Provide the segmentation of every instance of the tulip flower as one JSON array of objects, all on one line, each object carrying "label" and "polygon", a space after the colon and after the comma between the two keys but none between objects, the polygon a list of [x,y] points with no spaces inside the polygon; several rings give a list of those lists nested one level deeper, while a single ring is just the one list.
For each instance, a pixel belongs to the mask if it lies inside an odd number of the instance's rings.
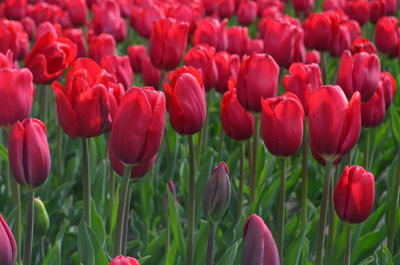
[{"label": "tulip flower", "polygon": [[133,72],[131,66],[130,61],[128,56],[120,56],[113,55],[109,56],[106,56],[102,58],[101,63],[100,65],[109,73],[115,77],[114,82],[117,83],[121,83],[125,89],[126,90],[128,90],[131,86],[133,82],[133,77],[134,79]]},{"label": "tulip flower", "polygon": [[65,4],[68,15],[68,17],[73,27],[75,27],[84,26],[86,23],[88,15],[88,9],[85,0],[67,0]]},{"label": "tulip flower", "polygon": [[218,19],[210,17],[206,17],[198,22],[193,37],[193,45],[202,44],[207,44],[216,48],[217,51],[221,51],[226,50],[228,44],[227,41],[227,32],[225,28],[227,24],[227,20],[219,21]]},{"label": "tulip flower", "polygon": [[4,19],[0,19],[0,34],[1,38],[0,47],[0,53],[6,53],[9,49],[13,52],[15,59],[23,59],[28,52],[29,48],[29,39],[28,35],[24,30],[22,25],[19,21],[15,21]]},{"label": "tulip flower", "polygon": [[359,166],[352,166],[350,167],[346,166],[334,191],[333,202],[337,214],[341,220],[351,223],[361,223],[368,217],[372,209],[374,202],[375,187],[374,176],[363,168]]},{"label": "tulip flower", "polygon": [[24,64],[27,68],[31,70],[33,77],[33,82],[45,84],[51,82],[58,78],[70,65],[76,57],[77,53],[77,47],[73,42],[66,38],[55,36],[52,32],[48,32],[35,43],[32,49],[25,59]]},{"label": "tulip flower", "polygon": [[351,46],[350,50],[353,55],[356,53],[365,52],[369,54],[377,54],[376,49],[374,44],[367,39],[363,38],[356,38],[358,39],[354,40]]},{"label": "tulip flower", "polygon": [[262,107],[261,130],[265,145],[270,152],[275,155],[285,157],[293,155],[298,151],[302,142],[303,135],[304,115],[304,111],[299,98],[293,93],[288,92],[279,97],[264,99],[261,100]]},{"label": "tulip flower", "polygon": [[31,73],[27,68],[19,69],[13,69],[6,67],[8,68],[0,68],[0,97],[1,101],[0,108],[0,127],[6,127],[10,126],[19,120],[21,121],[27,117],[30,114],[33,100],[34,88],[32,81],[33,78]]},{"label": "tulip flower", "polygon": [[162,78],[161,73],[157,68],[155,68],[149,58],[146,58],[141,62],[142,76],[143,81],[146,86],[151,86],[155,88],[156,90],[160,89],[160,79]]},{"label": "tulip flower", "polygon": [[86,43],[83,36],[82,30],[78,28],[68,28],[63,31],[63,37],[70,39],[77,47],[77,57],[86,57],[87,52],[85,51],[87,50]]},{"label": "tulip flower", "polygon": [[165,16],[163,9],[157,5],[153,5],[145,7],[136,6],[132,9],[130,19],[130,23],[132,27],[138,32],[138,34],[147,39],[149,39],[151,35],[151,29],[153,23],[158,21],[166,17]]},{"label": "tulip flower", "polygon": [[185,58],[185,65],[193,67],[201,73],[204,84],[204,89],[205,87],[206,92],[215,87],[217,81],[218,75],[218,71],[214,57],[215,52],[215,48],[204,44],[195,46],[187,51]]},{"label": "tulip flower", "polygon": [[0,69],[3,68],[10,68],[10,69],[14,68],[18,68],[18,66],[15,62],[14,64],[13,55],[13,54],[11,50],[8,50],[5,54],[1,53],[0,54]]},{"label": "tulip flower", "polygon": [[313,50],[306,53],[306,64],[310,64],[314,63],[319,65],[321,60],[321,56],[319,52],[315,50]]},{"label": "tulip flower", "polygon": [[0,215],[0,259],[4,265],[14,265],[16,260],[17,254],[17,248],[15,240],[13,235],[9,227],[4,219],[2,215]]},{"label": "tulip flower", "polygon": [[235,0],[215,0],[218,2],[218,6],[217,10],[219,17],[224,18],[229,18],[234,15],[235,9]]},{"label": "tulip flower", "polygon": [[389,108],[393,101],[394,97],[396,93],[396,81],[393,76],[393,75],[388,72],[382,72],[380,75],[380,81],[382,84],[384,93],[385,101],[385,106],[386,110]]},{"label": "tulip flower", "polygon": [[264,98],[274,97],[277,92],[278,86],[279,68],[275,61],[271,56],[263,54],[252,54],[254,55],[244,57],[239,71],[237,85],[237,93],[240,104],[248,111],[261,112],[261,99]]},{"label": "tulip flower", "polygon": [[280,265],[280,259],[278,251],[273,237],[270,231],[264,222],[262,218],[254,214],[249,216],[246,222],[244,227],[243,244],[243,249],[241,261],[241,265]]},{"label": "tulip flower", "polygon": [[47,211],[43,202],[40,198],[34,198],[34,228],[35,234],[41,236],[45,236],[49,228],[50,223],[49,218]]},{"label": "tulip flower", "polygon": [[16,181],[22,186],[37,187],[43,184],[46,180],[50,171],[50,153],[46,135],[46,127],[40,120],[29,118],[27,118],[21,122],[17,121],[12,127],[10,134],[9,145],[9,157],[11,170]]},{"label": "tulip flower", "polygon": [[324,13],[311,13],[303,23],[304,35],[304,43],[307,48],[322,51],[328,50],[331,44],[333,38],[332,29],[332,22],[330,17],[327,13],[323,12]]},{"label": "tulip flower", "polygon": [[382,17],[377,23],[375,29],[375,42],[377,47],[379,51],[389,54],[391,56],[397,56],[398,52],[398,44],[399,40],[398,31],[398,19],[395,17]]},{"label": "tulip flower", "polygon": [[294,0],[293,2],[293,6],[296,12],[299,13],[303,12],[307,14],[308,13],[310,12],[314,4],[314,0]]},{"label": "tulip flower", "polygon": [[85,138],[94,137],[110,130],[113,115],[122,96],[123,92],[123,87],[109,81],[108,73],[89,58],[79,58],[73,64],[66,77],[66,84],[65,88],[60,82],[54,82],[52,86],[56,97],[58,119],[64,131],[72,138],[81,137]]},{"label": "tulip flower", "polygon": [[237,17],[239,24],[244,25],[242,26],[247,26],[251,25],[256,18],[257,16],[257,3],[253,1],[247,0],[241,0],[237,12]]},{"label": "tulip flower", "polygon": [[238,74],[240,66],[240,59],[238,55],[234,54],[232,55],[224,51],[220,52],[218,52],[214,55],[214,59],[217,67],[218,77],[217,83],[215,89],[220,93],[225,93],[228,89],[228,80],[232,77],[236,78]]},{"label": "tulip flower", "polygon": [[150,60],[148,56],[146,46],[142,45],[132,45],[128,47],[128,54],[133,72],[136,73],[142,73],[142,68],[141,66],[143,61],[146,60]]},{"label": "tulip flower", "polygon": [[101,59],[105,56],[115,55],[116,44],[115,40],[112,35],[106,34],[105,33],[97,36],[92,36],[89,42],[89,57],[99,64],[101,63]]},{"label": "tulip flower", "polygon": [[153,23],[150,40],[149,48],[149,52],[151,60],[154,66],[158,68],[163,70],[168,71],[175,69],[179,64],[183,56],[184,52],[186,48],[189,29],[188,24],[184,22],[180,22],[170,18],[165,18]]},{"label": "tulip flower", "polygon": [[289,71],[289,75],[284,76],[283,82],[285,90],[293,93],[298,96],[302,104],[304,109],[305,115],[308,115],[309,109],[309,98],[311,93],[315,90],[322,86],[322,80],[320,68],[317,64],[310,64],[308,65],[300,63],[295,63],[290,66]]},{"label": "tulip flower", "polygon": [[21,20],[25,15],[28,2],[28,0],[5,0],[3,3],[3,9],[4,15],[7,19],[16,20]]},{"label": "tulip flower", "polygon": [[362,27],[369,19],[369,15],[370,11],[369,2],[366,0],[358,0],[356,1],[346,1],[343,8],[345,12],[349,15],[350,18],[356,20]]},{"label": "tulip flower", "polygon": [[137,259],[131,257],[117,256],[108,264],[111,265],[140,265]]},{"label": "tulip flower", "polygon": [[47,21],[45,22],[43,22],[38,25],[35,38],[35,42],[36,42],[43,36],[47,33],[51,31],[53,35],[57,37],[61,36],[61,25],[57,23],[58,24],[53,24]]},{"label": "tulip flower", "polygon": [[226,51],[232,54],[236,54],[240,56],[241,57],[246,54],[248,53],[248,49],[250,38],[247,27],[234,26],[227,28],[227,38],[228,42]]},{"label": "tulip flower", "polygon": [[348,98],[351,98],[354,92],[356,91],[360,92],[363,102],[368,101],[373,95],[377,88],[379,82],[380,70],[380,64],[379,59],[376,54],[369,54],[364,52],[358,53],[351,55],[350,51],[346,50],[342,55],[340,61],[337,80],[336,84],[340,86],[343,90]]},{"label": "tulip flower", "polygon": [[30,40],[32,40],[36,33],[36,26],[35,22],[32,18],[28,17],[24,17],[21,21],[23,27],[25,31],[28,35]]},{"label": "tulip flower", "polygon": [[383,120],[385,116],[386,112],[385,98],[385,94],[383,89],[382,82],[380,82],[376,91],[372,97],[367,101],[361,104],[361,114],[362,126],[365,127],[375,127],[379,125]]},{"label": "tulip flower", "polygon": [[37,25],[45,21],[48,21],[52,23],[57,23],[60,19],[63,14],[63,10],[57,5],[50,4],[45,2],[39,2],[34,5],[29,7],[29,5],[28,4],[27,15],[33,19]]},{"label": "tulip flower", "polygon": [[167,99],[167,109],[169,113],[169,119],[172,126],[177,132],[183,135],[191,135],[199,131],[202,127],[205,121],[206,115],[206,108],[205,95],[202,78],[198,71],[191,67],[182,66],[170,75],[170,84],[165,83],[164,87]]}]

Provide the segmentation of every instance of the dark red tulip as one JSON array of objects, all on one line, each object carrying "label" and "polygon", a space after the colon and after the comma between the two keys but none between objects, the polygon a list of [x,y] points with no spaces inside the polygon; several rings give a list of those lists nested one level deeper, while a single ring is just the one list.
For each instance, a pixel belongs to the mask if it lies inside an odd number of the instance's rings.
[{"label": "dark red tulip", "polygon": [[248,44],[247,50],[247,54],[258,53],[263,53],[264,49],[264,41],[260,39],[249,39]]},{"label": "dark red tulip", "polygon": [[373,174],[367,171],[363,168],[359,166],[350,166],[352,167],[345,166],[343,173],[334,191],[333,201],[336,212],[339,218],[344,221],[350,223],[361,223],[368,217],[373,207],[375,194],[375,183]]},{"label": "dark red tulip", "polygon": [[17,254],[17,248],[15,239],[13,234],[8,225],[4,219],[2,215],[0,215],[0,257],[4,265],[14,265],[16,260]]},{"label": "dark red tulip", "polygon": [[254,131],[254,117],[250,113],[245,110],[239,102],[237,97],[236,86],[236,78],[232,77],[229,82],[229,90],[224,93],[221,104],[221,111],[220,115],[223,128],[225,132],[229,137],[238,141],[249,139],[253,135]]},{"label": "dark red tulip", "polygon": [[348,14],[350,18],[356,20],[361,26],[368,22],[370,9],[369,8],[369,2],[366,0],[358,0],[356,1],[346,1],[344,4],[344,11]]},{"label": "dark red tulip", "polygon": [[391,16],[395,15],[398,8],[398,4],[396,0],[386,0],[386,7],[385,5],[386,9],[386,15]]},{"label": "dark red tulip", "polygon": [[152,24],[158,21],[161,19],[165,18],[164,12],[162,8],[157,5],[151,5],[153,6],[143,7],[135,6],[132,10],[130,18],[130,24],[135,30],[137,32],[143,37],[147,39],[150,39]]},{"label": "dark red tulip", "polygon": [[92,6],[93,18],[91,22],[91,26],[97,36],[102,33],[107,33],[113,35],[116,41],[119,42],[124,40],[127,34],[127,29],[125,21],[121,16],[119,6],[114,0],[104,0],[97,4]]},{"label": "dark red tulip", "polygon": [[246,54],[247,55],[250,38],[247,27],[236,26],[232,26],[227,29],[227,40],[228,38],[227,52],[239,55],[240,57]]},{"label": "dark red tulip", "polygon": [[22,186],[37,187],[43,184],[46,180],[50,171],[50,153],[46,135],[46,126],[41,121],[27,117],[23,122],[18,121],[13,125],[10,133],[9,144],[9,158],[11,170],[16,181]]},{"label": "dark red tulip", "polygon": [[92,36],[89,42],[89,57],[95,61],[95,62],[100,63],[102,58],[105,56],[115,55],[116,43],[114,38],[112,35],[103,33],[97,36]]},{"label": "dark red tulip", "polygon": [[264,222],[262,218],[254,214],[249,216],[246,222],[244,227],[243,244],[242,256],[241,261],[241,265],[280,265],[280,259],[278,251],[272,234]]},{"label": "dark red tulip", "polygon": [[28,6],[27,12],[28,16],[32,18],[35,21],[36,25],[37,25],[43,22],[48,21],[52,23],[59,23],[61,18],[63,15],[63,11],[60,6],[51,4],[44,2],[39,2],[32,6]]},{"label": "dark red tulip", "polygon": [[294,62],[305,62],[305,58],[304,35],[302,28],[294,24],[290,21],[285,19],[277,20],[271,18],[268,20],[267,27],[265,32],[264,41],[264,52],[272,56],[279,65],[286,68],[289,68],[290,64]]},{"label": "dark red tulip", "polygon": [[117,256],[108,264],[111,265],[140,265],[137,259],[131,257]]},{"label": "dark red tulip", "polygon": [[165,18],[153,23],[149,47],[149,52],[151,60],[154,66],[160,69],[168,71],[175,69],[181,61],[186,48],[189,29],[188,24],[184,22],[180,22],[169,18]]},{"label": "dark red tulip", "polygon": [[85,0],[67,0],[65,3],[66,12],[68,13],[69,19],[73,27],[77,27],[85,25],[87,21],[88,13],[88,9]]},{"label": "dark red tulip", "polygon": [[216,0],[218,3],[218,8],[217,10],[219,17],[224,18],[229,18],[234,15],[235,11],[235,0]]},{"label": "dark red tulip", "polygon": [[359,92],[355,92],[349,103],[342,89],[338,86],[325,85],[311,93],[309,105],[309,117],[310,139],[310,144],[314,151],[325,159],[335,159],[348,153],[357,142],[360,134],[361,126],[361,96]]},{"label": "dark red tulip", "polygon": [[330,55],[336,57],[341,56],[345,50],[350,48],[353,41],[361,36],[361,32],[359,24],[355,20],[350,20],[346,21],[341,15],[332,11],[331,16],[333,23],[333,39],[330,48]]},{"label": "dark red tulip", "polygon": [[300,99],[294,94],[290,92],[287,92],[279,97],[263,99],[261,101],[262,107],[261,126],[261,130],[265,145],[270,153],[277,156],[287,157],[295,154],[299,149],[302,142],[304,121],[305,115]]},{"label": "dark red tulip", "polygon": [[87,50],[86,46],[86,42],[84,39],[83,34],[81,29],[77,28],[68,28],[63,31],[63,37],[70,39],[77,47],[77,57],[86,57],[86,50]]},{"label": "dark red tulip", "polygon": [[117,83],[121,83],[125,89],[126,90],[128,90],[131,86],[133,82],[133,78],[134,78],[132,69],[130,63],[129,57],[127,56],[122,56],[110,55],[112,56],[107,56],[103,57],[101,61],[101,65],[108,73],[112,74],[115,78],[114,82]]},{"label": "dark red tulip", "polygon": [[338,71],[338,75],[336,84],[340,86],[343,90],[348,98],[351,98],[354,92],[356,91],[360,92],[363,102],[368,101],[372,96],[376,90],[379,82],[380,76],[380,63],[378,57],[374,54],[369,54],[365,52],[358,53],[351,55],[350,51],[346,50],[341,56],[340,63]]},{"label": "dark red tulip", "polygon": [[[312,145],[310,149],[312,155],[317,162],[323,166],[326,166],[326,159],[322,156],[317,153],[313,148]],[[344,156],[340,156],[333,161],[333,165],[337,165],[342,161],[343,157]]]},{"label": "dark red tulip", "polygon": [[53,35],[57,37],[61,37],[61,34],[62,30],[61,25],[57,23],[55,24],[49,23],[51,22],[46,21],[39,24],[39,25],[37,28],[35,39],[35,43],[36,42],[43,36],[49,32],[52,32]]},{"label": "dark red tulip", "polygon": [[396,81],[392,74],[388,72],[382,72],[380,75],[380,82],[382,83],[385,99],[385,106],[386,110],[389,108],[393,101],[394,97],[396,93]]},{"label": "dark red tulip", "polygon": [[52,32],[48,32],[35,43],[31,51],[24,60],[24,65],[29,69],[30,69],[33,75],[33,82],[45,84],[51,82],[58,78],[70,65],[76,57],[77,53],[77,48],[75,44],[68,39],[63,37],[56,37]]},{"label": "dark red tulip", "polygon": [[156,154],[161,144],[165,122],[165,98],[163,93],[159,91],[155,91],[152,87],[145,87],[143,88],[131,87],[122,99],[114,119],[110,137],[110,147],[117,158],[125,164],[140,164],[153,158]]},{"label": "dark red tulip", "polygon": [[306,64],[310,64],[314,63],[319,65],[321,60],[321,56],[319,52],[316,50],[312,50],[306,53]]},{"label": "dark red tulip", "polygon": [[243,107],[249,111],[257,112],[261,112],[261,99],[264,98],[274,97],[276,95],[278,87],[279,67],[275,61],[271,56],[263,54],[253,54],[249,56],[244,56],[238,75],[237,92],[239,101]]},{"label": "dark red tulip", "polygon": [[398,19],[395,17],[382,17],[377,23],[375,29],[375,42],[377,47],[380,52],[386,53],[392,56],[397,56],[399,39],[398,34]]},{"label": "dark red tulip", "polygon": [[202,44],[207,44],[216,48],[217,52],[218,51],[226,50],[228,45],[227,32],[225,28],[227,24],[227,20],[223,20],[221,23],[218,19],[210,17],[206,17],[198,22],[193,37],[193,45]]},{"label": "dark red tulip", "polygon": [[237,11],[237,17],[239,24],[244,25],[242,26],[247,26],[251,25],[256,18],[257,16],[257,3],[253,1],[249,0],[241,0]]},{"label": "dark red tulip", "polygon": [[309,109],[309,102],[311,93],[315,90],[322,86],[322,81],[321,72],[319,66],[315,64],[306,65],[302,63],[295,63],[290,66],[289,70],[289,74],[284,77],[283,82],[285,90],[293,93],[298,96],[301,101],[302,105],[304,109],[305,115],[308,115]]},{"label": "dark red tulip", "polygon": [[1,53],[0,54],[0,69],[3,68],[18,68],[18,66],[17,62],[14,62],[13,58],[13,54],[11,50],[8,50],[5,54]]},{"label": "dark red tulip", "polygon": [[375,127],[379,125],[383,120],[385,116],[386,113],[385,98],[383,87],[381,82],[380,82],[375,92],[371,98],[367,101],[361,104],[361,108],[362,126],[365,127]]},{"label": "dark red tulip", "polygon": [[18,21],[7,20],[3,18],[4,19],[0,19],[0,34],[1,38],[0,45],[0,53],[6,53],[9,49],[13,52],[15,59],[23,59],[28,52],[29,46],[29,39],[28,35],[24,30],[22,24]]},{"label": "dark red tulip", "polygon": [[275,0],[256,0],[258,8],[258,15],[260,16],[264,16],[266,13],[267,12],[272,9],[276,11],[281,13],[283,12],[285,7],[285,3],[283,1]]},{"label": "dark red tulip", "polygon": [[28,35],[30,40],[32,40],[34,37],[36,33],[36,26],[35,22],[32,18],[28,17],[24,17],[21,21],[22,24],[25,31]]},{"label": "dark red tulip", "polygon": [[363,38],[356,38],[358,39],[354,40],[351,46],[350,50],[352,54],[358,53],[361,52],[365,52],[371,54],[375,54],[377,53],[375,47],[375,45],[367,39]]},{"label": "dark red tulip", "polygon": [[[4,68],[0,68],[0,96],[1,100],[0,109],[0,127],[8,127],[15,123],[16,121],[25,119],[31,112],[34,91],[34,87],[32,82],[33,78],[31,73],[27,68],[17,69],[8,68],[9,64]],[[12,54],[9,53],[9,58],[7,64],[12,63]]]},{"label": "dark red tulip", "polygon": [[320,51],[324,51],[328,50],[331,44],[333,38],[332,29],[332,22],[330,17],[327,13],[323,12],[324,13],[311,13],[303,23],[304,35],[304,43],[307,48],[311,49],[315,49]]},{"label": "dark red tulip", "polygon": [[81,137],[87,138],[97,136],[110,130],[112,119],[112,111],[116,109],[117,103],[123,92],[123,88],[109,81],[108,73],[93,61],[88,58],[79,58],[73,64],[66,77],[66,84],[65,88],[60,82],[54,82],[52,86],[56,96],[58,120],[64,131],[72,138]]},{"label": "dark red tulip", "polygon": [[301,12],[308,13],[311,11],[314,4],[314,0],[293,0],[293,6],[295,10],[298,13],[303,13]]},{"label": "dark red tulip", "polygon": [[142,74],[143,81],[146,86],[151,86],[158,90],[160,89],[160,84],[161,72],[156,68],[153,65],[149,58],[146,58],[141,62]]},{"label": "dark red tulip", "polygon": [[205,44],[201,45],[198,45],[188,50],[185,56],[185,65],[190,66],[196,69],[201,73],[204,85],[206,92],[215,87],[218,77],[218,70],[214,59],[215,49],[214,47]]},{"label": "dark red tulip", "polygon": [[4,16],[8,19],[15,20],[20,20],[25,17],[27,4],[28,0],[5,0],[3,3],[4,12]]},{"label": "dark red tulip", "polygon": [[238,74],[240,66],[240,59],[238,55],[234,54],[232,55],[227,52],[221,51],[222,52],[217,52],[214,57],[215,62],[218,70],[218,78],[216,86],[216,90],[220,93],[225,93],[228,89],[228,81],[230,77],[234,77],[236,78]]},{"label": "dark red tulip", "polygon": [[197,21],[198,21],[203,17],[204,13],[204,8],[201,0],[194,0],[190,1],[176,1],[175,4],[168,6],[166,13],[166,16],[181,22],[186,22],[189,26],[189,33],[193,32],[196,26]]},{"label": "dark red tulip", "polygon": [[147,52],[146,46],[142,45],[132,45],[128,47],[128,54],[133,72],[136,73],[140,73],[142,72],[142,68],[141,66],[143,61],[146,60],[150,60],[148,55]]},{"label": "dark red tulip", "polygon": [[167,109],[169,113],[169,119],[172,126],[177,132],[183,135],[191,135],[199,131],[202,127],[205,121],[206,115],[206,109],[205,92],[201,75],[198,71],[191,67],[182,66],[170,75],[169,84],[165,83],[164,88],[167,99]]},{"label": "dark red tulip", "polygon": [[370,19],[370,21],[374,24],[376,24],[378,20],[382,17],[386,15],[386,0],[371,0],[373,1],[369,1]]}]

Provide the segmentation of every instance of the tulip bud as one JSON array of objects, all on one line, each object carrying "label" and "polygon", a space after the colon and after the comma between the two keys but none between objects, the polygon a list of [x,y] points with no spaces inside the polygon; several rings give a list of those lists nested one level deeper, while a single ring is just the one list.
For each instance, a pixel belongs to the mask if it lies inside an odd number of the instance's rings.
[{"label": "tulip bud", "polygon": [[161,19],[165,18],[164,10],[157,5],[151,5],[144,7],[136,6],[132,9],[130,17],[130,24],[135,31],[144,38],[149,39],[151,35],[151,29],[153,23],[158,21]]},{"label": "tulip bud", "polygon": [[140,265],[137,259],[131,257],[117,256],[108,264],[111,265]]},{"label": "tulip bud", "polygon": [[231,194],[231,185],[229,179],[229,170],[225,162],[220,162],[218,166],[214,169],[205,186],[203,194],[203,212],[209,222],[216,222],[220,221],[223,216],[229,205],[230,198]]},{"label": "tulip bud", "polygon": [[380,82],[382,83],[385,99],[385,104],[386,110],[389,108],[393,101],[394,97],[396,93],[396,81],[391,73],[387,72],[382,72],[380,76]]},{"label": "tulip bud", "polygon": [[324,51],[329,49],[331,42],[333,38],[332,27],[332,21],[330,17],[324,12],[322,13],[313,13],[309,15],[303,24],[304,34],[304,42],[306,47],[310,49],[315,49],[320,51]]},{"label": "tulip bud", "polygon": [[0,21],[0,34],[1,38],[0,51],[2,53],[6,53],[9,49],[13,52],[15,59],[23,59],[29,51],[29,36],[25,31],[22,24],[18,21],[9,20],[2,18]]},{"label": "tulip bud", "polygon": [[263,219],[258,216],[254,214],[249,216],[246,222],[244,227],[243,244],[243,250],[242,254],[241,265],[279,265],[280,261],[279,254],[273,237],[270,231],[264,222]]},{"label": "tulip bud", "polygon": [[149,58],[147,52],[146,46],[142,45],[132,45],[128,47],[128,54],[133,72],[137,73],[141,73],[142,71],[142,62],[145,60],[149,60]]},{"label": "tulip bud", "polygon": [[156,67],[154,67],[150,59],[149,58],[145,58],[141,63],[142,74],[142,78],[145,85],[154,87],[157,90],[159,90],[160,83],[161,73]]},{"label": "tulip bud", "polygon": [[84,39],[82,31],[80,28],[68,28],[63,31],[63,36],[71,40],[77,47],[77,57],[86,57],[86,42]]},{"label": "tulip bud", "polygon": [[369,12],[370,14],[369,4],[367,0],[358,0],[356,1],[346,1],[343,8],[345,12],[349,15],[350,18],[356,20],[362,27],[369,19]]},{"label": "tulip bud", "polygon": [[218,19],[210,17],[206,17],[198,22],[193,37],[193,45],[202,44],[207,44],[216,48],[217,51],[221,51],[226,50],[228,44],[227,41],[227,33],[225,28],[228,20],[223,20],[221,23]]},{"label": "tulip bud", "polygon": [[34,198],[34,230],[36,234],[40,236],[44,236],[48,230],[49,228],[49,217],[46,209],[45,206],[40,198]]},{"label": "tulip bud", "polygon": [[247,0],[241,0],[237,12],[237,17],[239,24],[244,25],[242,26],[247,26],[251,25],[256,18],[257,16],[257,3],[253,1]]},{"label": "tulip bud", "polygon": [[374,202],[375,186],[374,178],[373,174],[367,171],[363,168],[359,166],[352,166],[350,167],[346,166],[340,179],[335,189],[333,199],[335,209],[337,214],[341,220],[351,223],[361,223],[368,217],[373,207]]},{"label": "tulip bud", "polygon": [[368,53],[369,54],[377,54],[374,44],[367,39],[363,38],[356,38],[358,39],[354,40],[351,46],[350,50],[353,55],[357,53],[364,52]]},{"label": "tulip bud", "polygon": [[96,62],[100,64],[101,60],[104,56],[113,55],[114,55],[115,51],[116,43],[114,37],[111,35],[103,33],[97,36],[94,36],[90,38],[89,45],[89,57],[95,61]]},{"label": "tulip bud", "polygon": [[1,264],[4,265],[14,265],[16,260],[17,252],[17,248],[15,240],[13,235],[9,227],[1,214],[0,216],[0,252]]},{"label": "tulip bud", "polygon": [[399,39],[398,32],[398,19],[395,17],[382,17],[377,23],[375,29],[375,42],[379,51],[389,54],[391,56],[397,56],[398,50],[398,43]]},{"label": "tulip bud", "polygon": [[375,127],[379,125],[383,120],[385,116],[386,113],[385,98],[382,82],[380,82],[376,91],[372,97],[367,101],[361,104],[361,108],[362,126],[365,127]]},{"label": "tulip bud", "polygon": [[227,47],[226,51],[232,54],[236,54],[240,56],[241,57],[246,54],[248,53],[248,49],[250,38],[247,27],[236,26],[232,26],[227,29]]},{"label": "tulip bud", "polygon": [[228,89],[228,82],[229,78],[233,77],[236,78],[238,74],[240,66],[240,59],[238,55],[234,54],[232,55],[227,52],[223,51],[222,51],[215,54],[214,59],[215,60],[218,71],[218,76],[217,80],[216,89],[219,93],[223,93],[227,91]]}]

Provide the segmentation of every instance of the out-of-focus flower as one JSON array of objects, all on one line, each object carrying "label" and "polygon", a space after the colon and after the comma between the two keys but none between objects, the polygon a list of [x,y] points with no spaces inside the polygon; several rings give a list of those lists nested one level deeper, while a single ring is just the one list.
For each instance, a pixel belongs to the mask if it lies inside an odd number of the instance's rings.
[{"label": "out-of-focus flower", "polygon": [[133,28],[143,37],[147,39],[150,38],[151,32],[152,24],[157,21],[164,18],[165,16],[163,11],[162,8],[157,5],[153,5],[148,7],[143,7],[135,6],[132,10],[130,18],[130,23]]},{"label": "out-of-focus flower", "polygon": [[216,48],[217,52],[218,51],[226,50],[228,43],[226,27],[227,21],[226,19],[220,22],[217,18],[207,17],[198,22],[193,37],[193,45],[202,44],[207,44]]},{"label": "out-of-focus flower", "polygon": [[95,61],[95,62],[100,63],[102,58],[106,56],[114,55],[115,54],[116,44],[114,37],[112,35],[103,33],[97,36],[92,36],[89,43],[89,57]]},{"label": "out-of-focus flower", "polygon": [[[235,77],[236,78],[238,74],[240,66],[240,59],[238,55],[234,54],[232,55],[227,52],[223,51],[219,52],[217,52],[214,57],[215,62],[218,70],[218,76],[217,80],[216,89],[219,93],[223,93],[227,91],[228,89],[228,81],[231,77]],[[236,88],[236,84],[235,82],[235,86]]]},{"label": "out-of-focus flower", "polygon": [[103,57],[100,64],[107,72],[111,74],[115,77],[113,81],[116,83],[121,83],[125,89],[126,90],[128,90],[131,86],[133,82],[133,78],[134,78],[132,69],[130,63],[129,57],[127,56],[122,56],[110,55],[112,56],[107,56]]},{"label": "out-of-focus flower", "polygon": [[23,59],[28,52],[29,46],[29,39],[28,35],[24,30],[22,24],[18,21],[7,20],[3,18],[4,19],[0,19],[0,34],[1,38],[0,45],[0,53],[6,53],[9,49],[13,52],[15,59]]}]

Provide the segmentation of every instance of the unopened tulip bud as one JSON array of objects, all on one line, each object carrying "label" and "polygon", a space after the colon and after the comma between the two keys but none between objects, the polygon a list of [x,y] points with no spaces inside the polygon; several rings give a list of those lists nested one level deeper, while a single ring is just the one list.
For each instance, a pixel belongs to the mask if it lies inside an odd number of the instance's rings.
[{"label": "unopened tulip bud", "polygon": [[45,235],[49,228],[49,217],[46,209],[45,206],[40,198],[34,198],[34,228],[35,234],[42,236]]}]

